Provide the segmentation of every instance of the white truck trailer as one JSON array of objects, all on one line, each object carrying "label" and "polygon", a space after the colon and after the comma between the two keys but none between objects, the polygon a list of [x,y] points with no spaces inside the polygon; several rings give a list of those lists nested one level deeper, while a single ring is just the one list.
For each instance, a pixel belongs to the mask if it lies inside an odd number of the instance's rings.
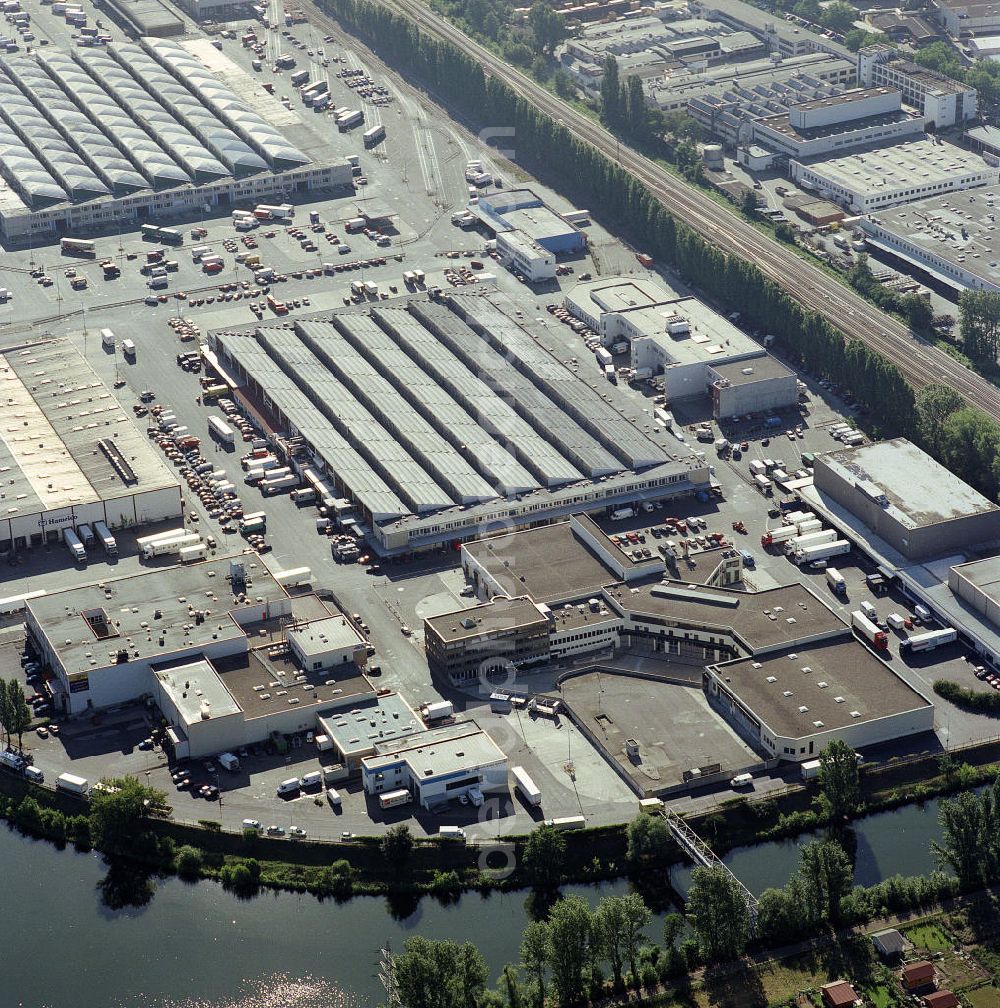
[{"label": "white truck trailer", "polygon": [[525,803],[531,806],[540,806],[543,794],[523,767],[514,766],[511,771],[516,790],[520,793]]}]

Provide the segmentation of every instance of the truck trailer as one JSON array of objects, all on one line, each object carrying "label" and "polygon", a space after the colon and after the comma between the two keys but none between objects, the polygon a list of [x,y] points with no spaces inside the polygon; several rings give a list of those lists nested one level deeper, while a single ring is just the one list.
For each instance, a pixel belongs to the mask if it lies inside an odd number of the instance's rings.
[{"label": "truck trailer", "polygon": [[117,556],[118,552],[116,538],[112,535],[107,526],[103,521],[96,521],[93,526],[95,534],[100,541],[105,552],[109,556]]},{"label": "truck trailer", "polygon": [[851,613],[852,627],[857,633],[865,639],[877,650],[888,650],[888,635],[882,630],[859,609]]},{"label": "truck trailer", "polygon": [[538,807],[541,803],[542,795],[540,790],[523,767],[514,766],[511,771],[516,789],[521,795],[527,805]]},{"label": "truck trailer", "polygon": [[379,801],[381,809],[386,809],[409,803],[412,799],[410,793],[407,789],[399,789],[383,793],[379,797]]},{"label": "truck trailer", "polygon": [[800,566],[804,564],[827,559],[831,557],[845,554],[850,552],[851,546],[850,542],[846,540],[838,540],[829,543],[809,545],[801,548],[791,555],[792,562]]},{"label": "truck trailer", "polygon": [[793,553],[797,550],[834,541],[837,539],[837,532],[832,529],[827,529],[794,536],[785,543],[785,553]]},{"label": "truck trailer", "polygon": [[62,773],[56,779],[56,789],[81,796],[86,795],[89,785],[88,780],[79,776],[67,773]]},{"label": "truck trailer", "polygon": [[148,559],[160,556],[179,554],[184,547],[195,545],[201,542],[200,534],[192,532],[183,534],[171,539],[163,539],[144,545],[141,550],[143,558]]},{"label": "truck trailer", "polygon": [[762,547],[767,547],[780,544],[791,540],[798,535],[797,529],[795,525],[784,525],[766,531],[761,537],[761,543]]},{"label": "truck trailer", "polygon": [[958,636],[956,629],[947,627],[941,629],[913,635],[902,641],[900,645],[901,652],[914,653],[932,650],[937,647],[956,641]]},{"label": "truck trailer", "polygon": [[233,429],[219,417],[213,416],[208,417],[208,425],[210,433],[217,441],[228,446],[235,445],[235,435]]},{"label": "truck trailer", "polygon": [[79,563],[85,563],[87,558],[85,548],[83,544],[75,531],[70,528],[63,529],[63,539],[75,561]]},{"label": "truck trailer", "polygon": [[437,702],[424,704],[420,707],[420,712],[421,716],[427,724],[452,717],[454,713],[454,709],[453,704],[449,701],[441,701]]},{"label": "truck trailer", "polygon": [[841,572],[835,568],[828,568],[826,571],[826,581],[831,590],[840,598],[845,598],[847,594],[847,588],[845,579]]}]

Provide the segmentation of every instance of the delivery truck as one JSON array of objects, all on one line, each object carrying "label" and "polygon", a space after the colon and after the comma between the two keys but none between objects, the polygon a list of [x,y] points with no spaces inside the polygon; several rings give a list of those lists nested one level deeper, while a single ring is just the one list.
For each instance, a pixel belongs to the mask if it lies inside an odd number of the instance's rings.
[{"label": "delivery truck", "polygon": [[382,809],[387,809],[408,803],[412,800],[410,793],[407,789],[399,789],[386,792],[379,796],[379,804]]},{"label": "delivery truck", "polygon": [[312,579],[311,569],[308,566],[274,572],[273,577],[276,582],[283,587],[288,588],[301,586],[311,583]]},{"label": "delivery truck", "polygon": [[877,650],[888,650],[888,635],[858,609],[851,613],[852,627],[857,634],[866,640]]},{"label": "delivery truck", "polygon": [[144,559],[151,559],[159,556],[176,555],[185,547],[197,544],[201,542],[200,534],[191,532],[184,534],[173,539],[159,540],[142,547],[142,555]]},{"label": "delivery truck", "polygon": [[223,444],[232,447],[235,443],[235,435],[233,429],[219,417],[215,416],[209,416],[208,421],[209,431],[213,438]]},{"label": "delivery truck", "polygon": [[545,825],[557,830],[562,831],[584,828],[586,825],[586,818],[581,815],[577,815],[545,820]]},{"label": "delivery truck", "polygon": [[260,484],[262,494],[268,496],[289,491],[299,485],[299,478],[293,474],[289,474],[275,478],[265,479]]},{"label": "delivery truck", "polygon": [[441,702],[425,703],[420,708],[420,713],[422,718],[428,725],[434,722],[443,720],[452,717],[454,713],[454,708],[452,703],[448,701],[439,701]]},{"label": "delivery truck", "polygon": [[838,540],[828,543],[811,545],[801,548],[791,555],[792,562],[800,566],[808,563],[812,563],[850,552],[851,546],[850,542],[846,540]]},{"label": "delivery truck", "polygon": [[806,781],[815,779],[820,775],[822,765],[820,760],[816,759],[814,760],[806,761],[800,764],[800,773],[803,780]]},{"label": "delivery truck", "polygon": [[528,806],[540,806],[542,798],[541,791],[523,767],[515,766],[511,771],[517,791]]},{"label": "delivery truck", "polygon": [[86,795],[89,785],[88,780],[79,776],[67,773],[62,773],[56,779],[56,788],[62,791],[82,796]]},{"label": "delivery truck", "polygon": [[610,516],[612,520],[622,520],[634,517],[635,512],[633,507],[622,507],[614,510]]},{"label": "delivery truck", "polygon": [[934,648],[951,643],[957,640],[957,629],[947,627],[941,629],[913,635],[902,641],[900,645],[901,652],[908,653],[915,653],[933,650]]},{"label": "delivery truck", "polygon": [[828,585],[835,595],[841,598],[846,598],[847,592],[846,580],[839,570],[835,568],[827,568],[826,573],[826,580]]}]

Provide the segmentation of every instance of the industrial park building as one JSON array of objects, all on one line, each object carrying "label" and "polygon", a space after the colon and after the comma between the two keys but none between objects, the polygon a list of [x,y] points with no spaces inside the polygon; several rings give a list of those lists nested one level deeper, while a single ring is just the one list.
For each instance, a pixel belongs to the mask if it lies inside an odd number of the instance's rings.
[{"label": "industrial park building", "polygon": [[631,424],[607,398],[545,352],[516,317],[516,306],[496,294],[454,294],[446,299],[415,297],[257,329],[210,335],[224,368],[234,374],[234,396],[272,427],[306,439],[320,473],[359,509],[362,522],[380,553],[409,552],[476,537],[502,527],[543,522],[574,512],[630,500],[683,495],[707,490],[710,478],[704,461]]},{"label": "industrial park building", "polygon": [[817,192],[823,199],[830,199],[857,213],[865,214],[930,197],[997,184],[1000,180],[1000,170],[985,163],[980,157],[933,137],[887,147],[867,150],[810,163],[794,160],[790,162],[790,177],[803,188]]},{"label": "industrial park building", "polygon": [[857,448],[845,448],[815,457],[814,482],[817,494],[846,509],[903,556],[913,560],[967,549],[979,544],[1000,541],[1000,508],[908,441],[900,438]]},{"label": "industrial park building", "polygon": [[4,473],[4,486],[0,494],[0,554],[59,541],[64,531],[101,520],[113,529],[173,519],[182,515],[183,501],[179,483],[110,390],[93,371],[82,355],[67,341],[47,341],[11,348],[0,353],[4,397],[0,427],[0,466]]},{"label": "industrial park building", "polygon": [[205,39],[180,42],[145,37],[137,44],[114,44],[105,50],[79,49],[67,54],[52,48],[30,56],[4,56],[0,62],[0,173],[7,184],[0,196],[0,233],[9,240],[62,233],[83,234],[122,228],[124,222],[167,217],[216,205],[252,205],[260,199],[315,189],[329,190],[352,185],[351,165],[312,129],[289,117],[279,101]]},{"label": "industrial park building", "polygon": [[978,97],[976,89],[908,60],[899,58],[897,51],[885,43],[862,48],[857,55],[858,83],[865,87],[876,87],[900,90],[903,102],[920,112],[928,125],[941,129],[975,119],[978,114]]},{"label": "industrial park building", "polygon": [[[731,556],[740,575],[738,551],[728,548],[681,554],[662,544],[653,559],[636,559],[612,541],[586,516],[574,516],[570,522],[508,534],[463,545],[463,570],[485,604],[425,619],[427,655],[447,643],[450,667],[460,668],[462,647],[486,667],[515,672],[522,667],[511,653],[511,640],[531,629],[532,663],[578,670],[620,653],[704,666],[702,687],[710,703],[763,758],[799,761],[811,759],[834,737],[861,748],[933,729],[934,706],[853,636],[849,626],[807,587],[797,583],[754,592],[730,590],[721,578]],[[548,655],[540,655],[534,636],[542,624],[538,614],[548,618]]]},{"label": "industrial park building", "polygon": [[945,284],[959,292],[966,289],[1000,291],[1000,234],[996,230],[994,218],[1000,199],[1000,186],[986,186],[963,193],[929,198],[870,214],[856,221],[869,246],[901,259],[924,273],[935,282]]}]

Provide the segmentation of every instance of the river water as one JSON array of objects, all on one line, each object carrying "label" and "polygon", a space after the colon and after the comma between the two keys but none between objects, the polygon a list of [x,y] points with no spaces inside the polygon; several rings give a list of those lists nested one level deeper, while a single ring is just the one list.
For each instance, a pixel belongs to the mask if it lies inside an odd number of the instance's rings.
[{"label": "river water", "polygon": [[[158,880],[146,905],[109,909],[123,890],[134,896],[135,879],[110,876],[100,856],[58,849],[0,827],[0,856],[5,929],[2,1005],[20,1008],[282,1008],[367,1008],[381,1003],[376,961],[382,944],[399,951],[409,935],[473,942],[481,949],[494,973],[518,956],[519,936],[529,917],[524,894],[469,895],[448,906],[427,898],[401,916],[392,914],[383,898],[361,898],[342,904],[305,895],[269,893],[241,901],[214,883]],[[929,873],[935,867],[928,843],[938,836],[936,802],[871,817],[858,824],[857,882],[868,885],[888,875]],[[784,883],[796,866],[800,839],[732,851],[725,860],[753,892]],[[596,887],[567,887],[594,902],[605,894],[628,891],[626,882]],[[691,873],[682,867],[674,871],[674,883],[683,892]],[[658,922],[650,931],[657,938]]]}]

